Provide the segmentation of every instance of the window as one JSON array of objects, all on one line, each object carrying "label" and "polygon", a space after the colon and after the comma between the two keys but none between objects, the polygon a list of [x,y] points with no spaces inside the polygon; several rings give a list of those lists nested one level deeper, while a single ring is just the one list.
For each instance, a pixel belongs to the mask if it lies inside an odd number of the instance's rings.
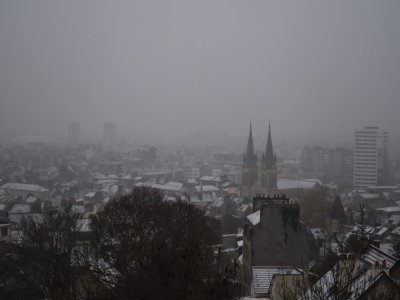
[{"label": "window", "polygon": [[2,230],[2,237],[4,237],[8,235],[8,228],[7,227],[3,227]]}]

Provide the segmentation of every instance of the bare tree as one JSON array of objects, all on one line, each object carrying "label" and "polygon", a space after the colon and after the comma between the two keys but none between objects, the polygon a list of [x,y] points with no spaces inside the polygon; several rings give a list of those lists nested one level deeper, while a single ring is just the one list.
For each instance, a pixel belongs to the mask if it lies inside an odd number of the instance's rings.
[{"label": "bare tree", "polygon": [[205,215],[201,210],[186,202],[164,202],[159,192],[145,188],[135,188],[130,194],[113,200],[99,213],[91,219],[94,238],[92,242],[95,274],[98,279],[110,287],[110,298],[127,299],[148,299],[152,298],[185,299],[230,299],[232,291],[228,288],[231,282],[219,267],[216,247],[220,242],[220,230],[218,221]]},{"label": "bare tree", "polygon": [[21,224],[22,240],[20,244],[14,244],[9,247],[0,262],[2,266],[2,270],[7,270],[0,275],[0,293],[10,298],[51,299],[77,299],[76,283],[77,276],[82,272],[78,263],[78,252],[74,251],[77,245],[77,233],[79,230],[80,220],[80,216],[72,212],[69,206],[57,212],[51,211],[44,213],[42,220],[26,219],[22,219]]}]

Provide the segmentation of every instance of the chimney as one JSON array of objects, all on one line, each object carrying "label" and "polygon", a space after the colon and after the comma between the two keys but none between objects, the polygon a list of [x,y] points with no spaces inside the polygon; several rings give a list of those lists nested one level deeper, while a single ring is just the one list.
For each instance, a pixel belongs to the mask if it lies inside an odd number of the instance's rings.
[{"label": "chimney", "polygon": [[355,255],[351,253],[343,253],[339,255],[339,261],[337,267],[335,276],[337,276],[336,278],[338,285],[341,289],[345,288],[348,284],[348,283],[352,281],[356,273],[357,267],[357,263]]},{"label": "chimney", "polygon": [[388,268],[386,260],[381,260],[383,261],[376,261],[374,265],[372,274],[374,279],[379,273],[384,272],[388,275],[389,275],[389,268]]}]

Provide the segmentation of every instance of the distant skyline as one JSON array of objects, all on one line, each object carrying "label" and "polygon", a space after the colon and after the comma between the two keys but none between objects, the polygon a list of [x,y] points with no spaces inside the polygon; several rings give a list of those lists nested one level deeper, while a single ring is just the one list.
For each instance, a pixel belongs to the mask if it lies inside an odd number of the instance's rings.
[{"label": "distant skyline", "polygon": [[399,145],[400,77],[400,1],[343,1],[327,2],[210,0],[198,1],[182,0],[160,1],[36,1],[0,1],[0,141],[10,140],[14,136],[67,136],[67,123],[80,122],[81,137],[101,138],[103,123],[114,122],[120,135],[157,141],[170,138],[176,140],[199,133],[246,136],[251,118],[255,135],[266,136],[267,123],[271,120],[274,141],[298,140],[313,144],[329,142],[351,145],[354,131],[365,126],[378,126],[389,131],[393,145]]}]

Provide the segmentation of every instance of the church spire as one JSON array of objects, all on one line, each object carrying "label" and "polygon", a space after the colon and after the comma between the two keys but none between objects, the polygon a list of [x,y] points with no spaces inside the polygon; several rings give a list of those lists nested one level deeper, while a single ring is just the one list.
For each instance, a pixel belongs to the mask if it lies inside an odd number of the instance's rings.
[{"label": "church spire", "polygon": [[250,127],[248,139],[247,147],[245,152],[243,156],[243,163],[244,163],[250,166],[255,166],[257,163],[257,159],[256,154],[254,148],[253,138],[252,131],[252,125],[250,122]]},{"label": "church spire", "polygon": [[254,149],[254,145],[252,131],[252,125],[250,122],[250,127],[247,146],[246,150],[243,156],[242,175],[242,186],[243,186],[248,188],[252,186],[257,182],[258,178],[258,171],[257,156]]},{"label": "church spire", "polygon": [[275,168],[276,166],[276,157],[273,151],[272,139],[271,134],[271,125],[269,121],[269,123],[268,134],[266,146],[266,149],[263,162],[265,167],[269,169]]},{"label": "church spire", "polygon": [[261,186],[269,191],[273,190],[277,188],[277,161],[276,156],[273,150],[272,140],[271,133],[271,126],[269,122],[268,134],[265,152],[262,157],[261,176]]},{"label": "church spire", "polygon": [[245,158],[247,163],[251,163],[253,160],[255,156],[254,145],[253,140],[252,129],[252,125],[250,121],[250,128],[249,133],[247,146],[245,154]]}]

